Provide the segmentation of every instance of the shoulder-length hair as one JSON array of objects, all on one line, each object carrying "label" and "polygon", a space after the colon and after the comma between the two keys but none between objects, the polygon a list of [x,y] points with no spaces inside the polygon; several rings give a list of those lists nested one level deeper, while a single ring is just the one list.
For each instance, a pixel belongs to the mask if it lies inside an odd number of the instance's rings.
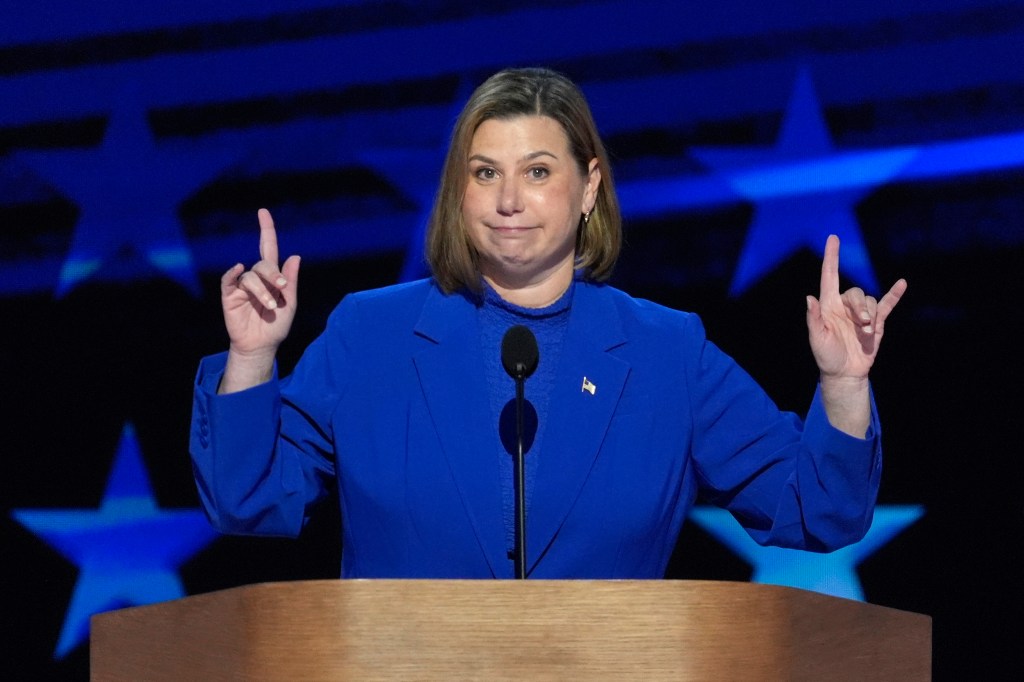
[{"label": "shoulder-length hair", "polygon": [[464,286],[475,293],[481,290],[478,254],[472,244],[462,217],[462,204],[469,176],[468,157],[473,136],[480,124],[489,119],[507,119],[525,115],[546,116],[558,121],[567,136],[570,151],[582,176],[587,176],[591,159],[597,159],[601,177],[595,204],[588,221],[581,218],[577,229],[575,267],[589,281],[606,281],[610,276],[621,249],[621,217],[607,155],[586,100],[579,88],[568,78],[552,70],[539,68],[506,69],[490,77],[475,90],[456,121],[427,229],[426,256],[435,279],[445,292],[451,293]]}]

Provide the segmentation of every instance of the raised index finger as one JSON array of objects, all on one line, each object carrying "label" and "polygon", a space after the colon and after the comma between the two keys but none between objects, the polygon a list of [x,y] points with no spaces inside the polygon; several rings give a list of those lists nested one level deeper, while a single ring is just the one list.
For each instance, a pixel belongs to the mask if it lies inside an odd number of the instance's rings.
[{"label": "raised index finger", "polygon": [[839,297],[839,252],[840,242],[838,236],[833,234],[828,237],[825,247],[822,264],[820,283],[819,301],[828,296]]},{"label": "raised index finger", "polygon": [[259,248],[261,260],[268,261],[272,263],[275,269],[279,267],[279,262],[278,247],[275,228],[271,214],[267,209],[261,208],[258,212],[258,219],[260,227],[260,239]]}]

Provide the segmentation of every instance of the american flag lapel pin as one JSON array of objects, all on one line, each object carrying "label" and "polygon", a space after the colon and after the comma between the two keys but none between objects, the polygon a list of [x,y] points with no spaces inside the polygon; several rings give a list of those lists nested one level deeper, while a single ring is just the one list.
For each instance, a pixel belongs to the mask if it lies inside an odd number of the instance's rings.
[{"label": "american flag lapel pin", "polygon": [[581,392],[585,391],[590,393],[591,395],[595,395],[596,389],[596,385],[590,381],[584,376],[582,384]]}]

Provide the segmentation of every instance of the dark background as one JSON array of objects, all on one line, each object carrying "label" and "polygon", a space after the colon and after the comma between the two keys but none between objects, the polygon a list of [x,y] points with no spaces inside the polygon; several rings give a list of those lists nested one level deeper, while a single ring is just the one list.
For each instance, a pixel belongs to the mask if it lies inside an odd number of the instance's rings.
[{"label": "dark background", "polygon": [[[416,276],[417,232],[427,209],[452,121],[471,88],[504,65],[547,65],[567,73],[585,89],[610,151],[623,198],[627,245],[613,282],[630,293],[701,314],[712,339],[740,361],[786,409],[805,410],[816,377],[804,326],[804,294],[817,292],[821,240],[813,230],[844,229],[844,247],[860,238],[881,286],[906,276],[910,290],[891,319],[873,380],[883,421],[886,461],[880,503],[924,506],[925,515],[857,567],[867,601],[933,615],[935,679],[1015,679],[1021,672],[1022,445],[1020,407],[1024,227],[1024,3],[974,0],[822,3],[559,1],[507,3],[290,0],[71,3],[2,1],[0,33],[0,358],[4,365],[0,488],[4,643],[0,674],[5,679],[86,679],[87,643],[54,656],[79,567],[15,518],[18,510],[96,510],[101,504],[123,429],[132,425],[154,499],[161,510],[197,507],[187,452],[191,382],[199,356],[225,348],[218,298],[218,276],[235,262],[256,260],[256,208],[273,209],[284,253],[303,254],[301,310],[280,362],[289,368],[343,294]],[[259,581],[336,576],[340,554],[336,513],[328,506],[299,540],[219,538],[175,567],[188,594]],[[846,195],[837,188],[842,171],[813,171],[822,185],[771,205],[728,191],[706,149],[774,149],[761,164],[875,150],[863,167],[876,169],[885,152],[916,150],[915,161]],[[747,580],[752,570],[702,530],[686,526],[669,577]],[[809,109],[822,115],[830,141],[813,143],[813,115],[786,146],[781,131],[801,73],[813,84]],[[774,241],[806,240],[783,254],[750,253],[765,271],[746,287],[733,282],[747,239],[757,229]],[[847,268],[844,284],[868,285],[861,272]]]}]

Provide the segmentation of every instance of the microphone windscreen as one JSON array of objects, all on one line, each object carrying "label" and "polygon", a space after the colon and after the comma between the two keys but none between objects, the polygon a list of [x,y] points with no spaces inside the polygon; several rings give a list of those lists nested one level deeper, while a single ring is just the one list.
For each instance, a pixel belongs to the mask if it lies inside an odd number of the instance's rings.
[{"label": "microphone windscreen", "polygon": [[526,327],[522,325],[515,325],[506,332],[503,339],[501,353],[502,363],[506,372],[512,377],[518,379],[524,379],[530,376],[535,370],[539,361],[539,351],[534,334]]}]

